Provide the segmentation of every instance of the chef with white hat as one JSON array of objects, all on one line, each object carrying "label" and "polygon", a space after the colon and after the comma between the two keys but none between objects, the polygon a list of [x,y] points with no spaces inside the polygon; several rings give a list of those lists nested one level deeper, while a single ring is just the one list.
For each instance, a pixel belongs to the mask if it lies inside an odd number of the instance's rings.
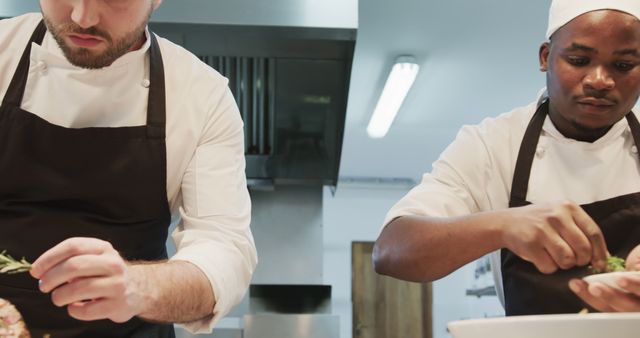
[{"label": "chef with white hat", "polygon": [[559,313],[576,313],[586,306],[593,311],[640,311],[640,277],[619,278],[618,282],[628,293],[597,283],[589,285],[581,279],[594,268],[604,268],[609,255],[625,257],[628,270],[640,270],[640,125],[634,108],[640,95],[640,0],[553,0],[550,9],[547,39],[539,49],[540,69],[546,73],[547,89],[535,102],[461,130],[455,140],[433,165],[433,171],[425,174],[422,181],[389,211],[374,250],[374,264],[377,272],[403,279],[422,282],[435,280],[488,253],[492,253],[492,264],[498,293],[508,315]]}]

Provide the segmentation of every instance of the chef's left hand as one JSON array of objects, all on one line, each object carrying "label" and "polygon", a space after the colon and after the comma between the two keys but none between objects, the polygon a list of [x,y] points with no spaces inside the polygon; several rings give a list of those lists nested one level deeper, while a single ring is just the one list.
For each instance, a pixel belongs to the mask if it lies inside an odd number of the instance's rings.
[{"label": "chef's left hand", "polygon": [[51,292],[52,302],[59,307],[67,306],[68,312],[74,318],[87,321],[91,320],[108,319],[119,323],[127,321],[140,312],[141,300],[131,270],[125,261],[109,242],[93,238],[70,238],[60,243],[43,254],[32,264],[31,275],[40,280],[40,291],[47,293]]},{"label": "chef's left hand", "polygon": [[[573,292],[577,295],[584,301],[595,309],[602,312],[640,312],[640,276],[629,276],[627,277],[620,277],[617,281],[618,285],[628,291],[627,293],[612,288],[601,283],[588,283],[582,280],[574,279],[569,282],[569,286]],[[640,271],[640,246],[638,246],[631,251],[626,260],[625,265],[629,271]]]}]

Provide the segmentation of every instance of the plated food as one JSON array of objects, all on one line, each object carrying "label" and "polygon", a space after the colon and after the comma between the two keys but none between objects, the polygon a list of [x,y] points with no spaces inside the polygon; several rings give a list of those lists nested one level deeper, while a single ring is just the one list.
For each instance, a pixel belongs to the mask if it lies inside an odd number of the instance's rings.
[{"label": "plated food", "polygon": [[9,301],[0,298],[0,338],[30,338],[31,336],[23,320],[21,315],[18,311]]},{"label": "plated food", "polygon": [[589,275],[582,278],[584,280],[589,283],[592,283],[596,282],[601,283],[624,292],[628,292],[619,286],[616,282],[622,277],[633,277],[640,278],[640,271],[616,271],[614,272],[604,273]]},{"label": "plated food", "polygon": [[612,288],[625,292],[628,292],[619,286],[617,282],[621,277],[635,277],[640,278],[640,271],[625,271],[625,260],[619,257],[613,256],[609,256],[607,260],[607,265],[604,270],[600,270],[593,268],[592,269],[593,274],[581,278],[588,283],[594,283],[596,282],[604,284]]},{"label": "plated food", "polygon": [[[27,328],[21,315],[14,305],[4,299],[0,298],[0,338],[30,338],[31,336]],[[24,259],[17,260],[5,253],[7,252],[3,250],[0,254],[0,273],[12,274],[30,271],[31,264]]]},{"label": "plated food", "polygon": [[591,267],[591,269],[594,274],[605,273],[621,271],[625,271],[625,260],[622,258],[615,256],[610,256],[608,257],[607,258],[607,264],[604,270],[602,270],[595,268]]}]

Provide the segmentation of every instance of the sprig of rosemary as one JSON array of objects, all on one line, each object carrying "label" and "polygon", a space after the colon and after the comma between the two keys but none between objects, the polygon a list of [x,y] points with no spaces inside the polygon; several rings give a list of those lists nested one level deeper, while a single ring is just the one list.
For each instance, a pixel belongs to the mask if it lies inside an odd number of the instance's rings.
[{"label": "sprig of rosemary", "polygon": [[14,274],[17,273],[26,272],[31,269],[31,263],[27,262],[24,257],[19,261],[7,254],[5,249],[5,251],[0,252],[0,273]]}]

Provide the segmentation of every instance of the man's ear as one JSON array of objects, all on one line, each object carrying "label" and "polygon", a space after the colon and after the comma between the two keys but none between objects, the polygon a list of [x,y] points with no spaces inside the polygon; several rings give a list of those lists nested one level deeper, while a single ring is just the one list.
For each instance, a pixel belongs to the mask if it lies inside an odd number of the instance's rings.
[{"label": "man's ear", "polygon": [[153,0],[153,10],[155,10],[161,5],[162,1],[163,0]]},{"label": "man's ear", "polygon": [[540,71],[545,72],[548,70],[548,60],[550,52],[550,48],[551,48],[550,42],[544,42],[540,47],[539,51],[539,55]]}]

